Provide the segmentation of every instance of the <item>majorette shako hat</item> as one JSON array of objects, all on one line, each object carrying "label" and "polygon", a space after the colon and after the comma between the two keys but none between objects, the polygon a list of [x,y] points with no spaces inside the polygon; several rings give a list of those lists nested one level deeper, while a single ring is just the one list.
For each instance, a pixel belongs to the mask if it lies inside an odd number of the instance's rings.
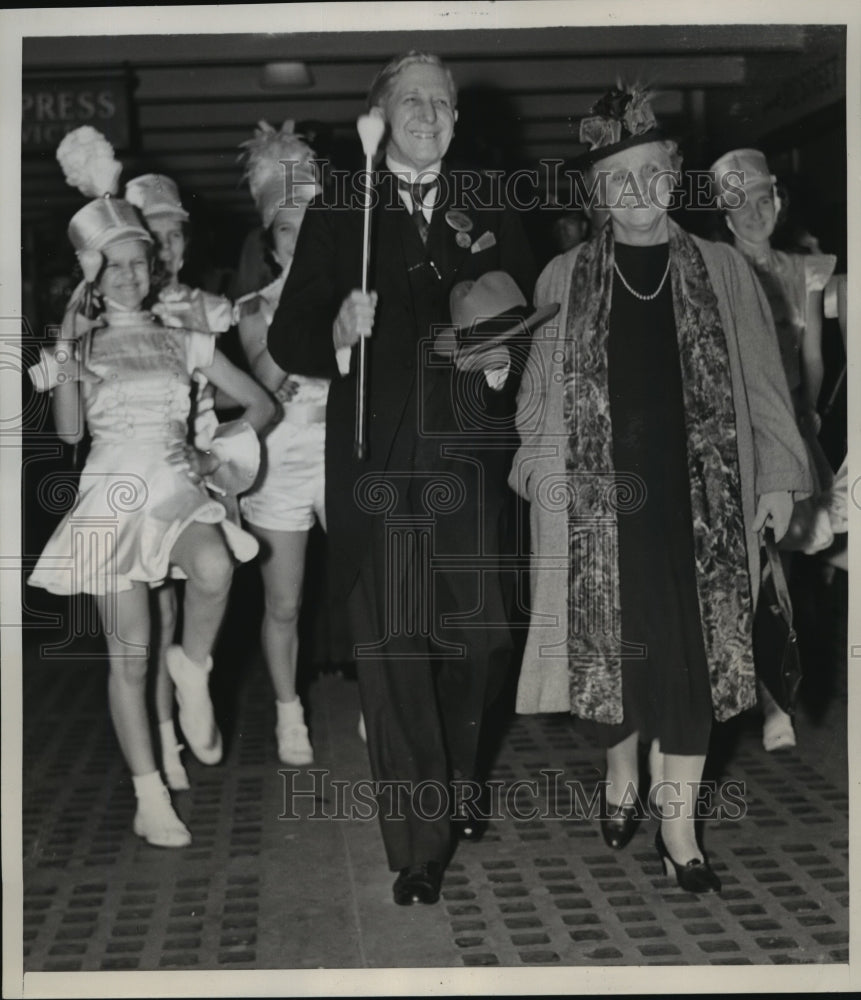
[{"label": "majorette shako hat", "polygon": [[748,191],[758,186],[767,186],[775,191],[776,177],[770,171],[765,155],[760,151],[749,147],[728,151],[712,164],[710,170],[714,175],[714,186],[715,194],[721,207],[726,207],[723,196],[731,191]]},{"label": "majorette shako hat", "polygon": [[141,222],[140,217],[134,207],[122,200],[106,196],[90,202],[74,215],[68,226],[68,236],[73,246],[78,253],[89,250],[101,251],[109,246],[133,240],[141,240],[148,243],[153,243],[152,237]]},{"label": "majorette shako hat", "polygon": [[187,220],[189,215],[182,205],[177,185],[171,178],[164,175],[152,173],[138,176],[127,182],[125,189],[125,200],[139,209],[146,219],[160,217]]},{"label": "majorette shako hat", "polygon": [[660,140],[664,137],[651,106],[652,94],[646,89],[637,84],[627,87],[618,81],[617,87],[610,89],[590,110],[590,115],[580,121],[579,142],[589,145],[589,149],[573,161],[578,167],[586,167],[620,151],[637,145]]},{"label": "majorette shako hat", "polygon": [[68,183],[93,199],[73,216],[68,227],[68,236],[78,254],[87,251],[100,251],[111,245],[137,239],[152,244],[152,238],[134,207],[124,201],[114,198],[122,166],[115,158],[113,148],[101,133],[89,126],[82,126],[66,134],[58,147],[56,155]]},{"label": "majorette shako hat", "polygon": [[264,225],[268,229],[280,209],[303,208],[322,190],[318,181],[313,149],[294,130],[294,121],[288,119],[278,132],[265,121],[259,122],[253,137],[241,144],[246,165],[245,173],[251,194]]},{"label": "majorette shako hat", "polygon": [[463,281],[454,286],[450,295],[451,326],[443,328],[435,338],[434,350],[443,356],[465,360],[513,337],[530,332],[558,313],[560,306],[557,302],[537,310],[528,304],[513,278],[505,271],[490,271],[473,281]]}]

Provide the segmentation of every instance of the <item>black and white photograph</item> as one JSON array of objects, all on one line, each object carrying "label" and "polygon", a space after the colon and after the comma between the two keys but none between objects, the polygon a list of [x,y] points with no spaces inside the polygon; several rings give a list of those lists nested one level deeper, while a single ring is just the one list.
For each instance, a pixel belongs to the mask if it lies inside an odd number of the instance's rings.
[{"label": "black and white photograph", "polygon": [[682,3],[556,2],[213,5],[21,9],[0,12],[3,160],[0,164],[0,650],[2,654],[3,997],[85,997],[846,992],[859,988],[850,923],[859,735],[852,721],[861,634],[851,615],[858,499],[849,459],[861,420],[852,365],[861,210],[861,17],[853,3],[727,2],[707,12]]}]

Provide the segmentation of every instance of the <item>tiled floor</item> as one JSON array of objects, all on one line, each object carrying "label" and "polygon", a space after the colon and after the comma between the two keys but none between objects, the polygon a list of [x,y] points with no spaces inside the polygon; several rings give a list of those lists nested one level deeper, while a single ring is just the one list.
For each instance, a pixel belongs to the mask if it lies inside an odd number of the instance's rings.
[{"label": "tiled floor", "polygon": [[195,840],[190,848],[173,852],[149,847],[132,834],[133,793],[105,711],[105,664],[88,659],[37,662],[32,656],[25,672],[23,938],[25,971],[335,969],[521,967],[846,963],[849,949],[849,906],[845,673],[816,716],[798,716],[798,750],[767,754],[761,748],[756,718],[747,718],[719,733],[715,802],[747,811],[743,819],[728,816],[706,822],[705,845],[725,887],[720,896],[696,898],[663,876],[653,845],[655,821],[644,822],[626,851],[607,850],[595,822],[575,815],[566,782],[579,783],[588,796],[600,774],[600,756],[561,715],[512,719],[491,776],[521,816],[496,819],[481,843],[461,846],[447,872],[439,906],[396,908],[376,822],[347,817],[351,800],[341,784],[368,778],[366,751],[357,734],[358,700],[355,682],[333,673],[320,674],[310,686],[315,766],[293,774],[277,765],[273,736],[274,712],[269,683],[256,651],[233,677],[217,707],[225,725],[229,748],[223,764],[210,769],[189,760],[192,790],[174,796]]}]

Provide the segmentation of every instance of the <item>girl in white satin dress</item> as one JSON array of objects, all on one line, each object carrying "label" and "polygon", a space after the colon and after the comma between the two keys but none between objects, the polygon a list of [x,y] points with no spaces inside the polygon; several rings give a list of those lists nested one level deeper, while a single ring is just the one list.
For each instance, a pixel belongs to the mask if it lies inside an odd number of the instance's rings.
[{"label": "girl in white satin dress", "polygon": [[[81,259],[96,254],[97,276],[73,295],[50,363],[59,371],[52,392],[57,435],[70,444],[83,438],[85,423],[92,440],[75,503],[50,538],[28,582],[58,594],[93,594],[100,613],[110,660],[108,687],[110,711],[122,753],[130,769],[138,801],[133,831],[156,846],[181,847],[191,843],[190,833],[175,812],[156,766],[146,708],[146,683],[150,637],[149,591],[173,575],[186,578],[182,640],[168,650],[167,665],[176,686],[180,723],[189,745],[205,764],[221,758],[221,739],[208,692],[211,653],[225,608],[235,560],[245,561],[257,554],[257,541],[227,519],[225,508],[208,492],[204,477],[216,472],[217,454],[199,452],[185,443],[192,375],[198,370],[245,408],[239,433],[248,434],[256,447],[256,434],[274,418],[275,406],[255,382],[216,350],[212,335],[167,328],[144,306],[150,299],[153,264],[152,238],[132,206],[115,198],[96,198],[75,215],[68,230]],[[102,306],[88,319],[80,309],[93,291]]]},{"label": "girl in white satin dress", "polygon": [[[185,285],[179,278],[184,265],[189,243],[189,215],[182,204],[178,187],[169,176],[149,173],[132,178],[125,184],[125,199],[139,210],[153,238],[166,279],[161,285],[153,311],[165,325],[174,328],[199,331],[198,336],[209,335],[214,342],[232,326],[233,305],[227,298]],[[178,618],[177,587],[170,581],[155,590],[158,619],[154,641],[156,649],[156,669],[154,697],[159,733],[162,767],[168,787],[172,790],[189,789],[189,780],[179,752],[184,748],[178,741],[174,723],[174,692],[167,665],[167,651],[174,642]],[[197,403],[195,409],[199,411],[207,382],[198,372],[194,380],[197,387]],[[230,511],[233,521],[239,522],[235,498],[230,499]],[[217,420],[214,413],[210,413],[209,431]]]}]

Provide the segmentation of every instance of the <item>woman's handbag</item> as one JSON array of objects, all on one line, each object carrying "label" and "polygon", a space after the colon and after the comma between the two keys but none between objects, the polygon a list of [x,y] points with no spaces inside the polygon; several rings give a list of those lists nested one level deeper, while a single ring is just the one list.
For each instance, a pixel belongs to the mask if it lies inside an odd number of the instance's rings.
[{"label": "woman's handbag", "polygon": [[783,711],[793,714],[802,677],[802,670],[789,593],[773,531],[768,528],[764,533],[764,542],[767,558],[767,569],[764,573],[753,625],[753,648],[757,676]]}]

